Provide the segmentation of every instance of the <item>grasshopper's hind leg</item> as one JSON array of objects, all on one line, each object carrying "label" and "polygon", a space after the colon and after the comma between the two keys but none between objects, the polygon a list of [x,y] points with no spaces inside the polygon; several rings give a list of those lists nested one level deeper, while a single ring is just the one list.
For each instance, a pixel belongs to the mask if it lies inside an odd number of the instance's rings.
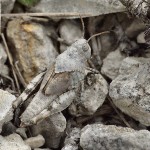
[{"label": "grasshopper's hind leg", "polygon": [[37,115],[31,119],[32,124],[35,124],[41,121],[49,116],[50,116],[57,113],[62,111],[68,107],[72,102],[75,98],[76,97],[76,93],[75,90],[71,90],[61,95],[51,103],[48,107],[48,108],[45,109]]}]

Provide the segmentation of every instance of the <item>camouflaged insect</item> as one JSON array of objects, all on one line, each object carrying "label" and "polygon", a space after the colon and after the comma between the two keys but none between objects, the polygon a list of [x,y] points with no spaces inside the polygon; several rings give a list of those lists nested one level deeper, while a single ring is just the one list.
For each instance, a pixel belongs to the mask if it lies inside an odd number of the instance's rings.
[{"label": "camouflaged insect", "polygon": [[57,57],[55,62],[50,68],[45,75],[40,87],[40,89],[35,96],[26,109],[20,117],[21,121],[21,126],[28,126],[36,123],[55,113],[56,113],[60,112],[68,107],[71,103],[75,97],[77,92],[80,90],[80,84],[84,78],[85,75],[91,70],[87,65],[87,60],[90,59],[91,55],[91,49],[88,43],[85,39],[79,39],[69,47],[68,47],[66,51],[65,51]]}]

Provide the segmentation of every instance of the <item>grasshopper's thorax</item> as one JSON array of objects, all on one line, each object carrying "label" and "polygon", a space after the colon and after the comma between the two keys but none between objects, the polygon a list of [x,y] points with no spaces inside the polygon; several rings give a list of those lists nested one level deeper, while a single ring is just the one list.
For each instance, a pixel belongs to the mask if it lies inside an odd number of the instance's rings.
[{"label": "grasshopper's thorax", "polygon": [[82,38],[78,40],[69,47],[68,47],[66,51],[65,51],[56,58],[55,68],[55,72],[58,73],[63,72],[82,71],[80,72],[84,71],[84,70],[87,66],[87,61],[91,56],[91,49],[89,45],[86,40]]}]

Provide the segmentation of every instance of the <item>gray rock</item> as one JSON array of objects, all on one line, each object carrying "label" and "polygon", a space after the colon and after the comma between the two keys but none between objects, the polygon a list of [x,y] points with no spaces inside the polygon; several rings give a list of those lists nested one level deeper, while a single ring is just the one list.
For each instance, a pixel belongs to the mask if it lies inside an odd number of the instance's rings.
[{"label": "gray rock", "polygon": [[110,87],[109,94],[112,99],[114,104],[123,112],[130,116],[141,123],[149,127],[150,123],[150,94],[150,82],[150,59],[146,58],[126,58],[122,63],[121,67],[120,68],[120,75],[111,82]]},{"label": "gray rock", "polygon": [[71,132],[66,134],[68,135],[67,136],[64,143],[64,148],[63,146],[62,150],[78,150],[78,145],[80,137],[80,131],[82,131],[78,128],[73,128]]},{"label": "gray rock", "polygon": [[1,70],[0,68],[0,74],[4,76],[8,76],[9,72],[9,70],[7,66],[6,67],[5,63],[7,59],[7,55],[4,48],[2,44],[0,42],[0,66]]},{"label": "gray rock", "polygon": [[119,70],[119,74],[130,74],[136,71],[139,67],[139,65],[149,60],[148,58],[138,57],[126,57],[121,63]]},{"label": "gray rock", "polygon": [[8,13],[12,11],[14,4],[16,0],[1,0],[1,13]]},{"label": "gray rock", "polygon": [[107,81],[103,78],[101,74],[90,74],[85,77],[84,89],[83,89],[74,101],[69,107],[69,110],[71,114],[77,116],[86,115],[90,115],[94,114],[97,110],[103,103],[104,102],[108,92],[108,86]]},{"label": "gray rock", "polygon": [[15,96],[6,91],[4,91],[0,89],[0,132],[1,132],[3,123],[7,122],[13,119],[13,110],[12,105],[13,101],[17,98]]},{"label": "gray rock", "polygon": [[5,65],[1,63],[0,64],[0,75],[4,76],[8,76],[9,72],[9,68]]},{"label": "gray rock", "polygon": [[[2,14],[9,13],[11,12],[14,6],[14,4],[16,0],[1,0],[1,12]],[[2,28],[2,32],[4,28],[6,23],[7,23],[8,19],[9,18],[2,18],[1,26]]]},{"label": "gray rock", "polygon": [[48,38],[45,31],[43,26],[37,23],[31,22],[27,22],[21,19],[14,19],[8,23],[7,32],[8,39],[11,44],[12,42],[12,44],[14,51],[12,51],[15,60],[19,60],[20,67],[22,70],[22,74],[27,82],[29,82],[34,76],[48,67],[54,62],[56,57],[58,54],[56,49],[53,44],[52,40]]},{"label": "gray rock", "polygon": [[138,36],[139,32],[141,32],[147,29],[146,28],[146,27],[144,23],[137,19],[135,19],[128,27],[127,29],[126,27],[125,34],[130,38],[134,38]]},{"label": "gray rock", "polygon": [[52,116],[47,118],[38,124],[33,126],[31,126],[31,132],[33,136],[37,136],[39,134],[43,135],[43,136],[45,139],[45,143],[46,147],[53,148],[58,148],[60,143],[60,140],[66,127],[66,120],[62,113],[57,113],[59,114],[55,114]]},{"label": "gray rock", "polygon": [[5,123],[4,122],[2,129],[1,135],[6,136],[10,135],[11,134],[15,133],[16,129],[17,129],[15,125],[10,121]]},{"label": "gray rock", "polygon": [[82,36],[82,32],[80,27],[78,23],[74,21],[70,20],[65,20],[61,22],[59,26],[59,30],[60,36],[64,41],[65,39],[65,43],[67,44],[62,43],[60,45],[60,51],[63,52],[67,49],[67,45],[69,46],[70,45],[76,41],[77,40],[81,38]]},{"label": "gray rock", "polygon": [[17,134],[11,134],[11,135],[4,137],[0,135],[0,150],[31,150],[31,148],[27,145],[25,144],[21,137]]},{"label": "gray rock", "polygon": [[142,45],[142,43],[145,44],[146,43],[145,36],[145,32],[141,32],[137,37],[137,43],[141,43]]},{"label": "gray rock", "polygon": [[3,64],[5,63],[7,59],[7,55],[4,48],[2,44],[0,42],[0,63],[4,63]]},{"label": "gray rock", "polygon": [[31,147],[32,149],[37,148],[38,148],[44,145],[45,141],[44,137],[42,135],[38,135],[35,137],[31,137],[25,140],[25,143]]},{"label": "gray rock", "polygon": [[27,128],[17,128],[16,133],[20,135],[23,139],[27,139],[27,135],[26,134]]},{"label": "gray rock", "polygon": [[62,0],[56,0],[58,1],[52,0],[43,0],[45,1],[41,1],[36,5],[29,10],[31,12],[38,12],[46,13],[44,12],[57,13],[62,13],[61,18],[66,18],[67,16],[62,14],[68,13],[66,14],[73,14],[69,17],[73,18],[71,17],[76,18],[74,17],[80,18],[79,14],[82,16],[98,16],[98,15],[111,13],[123,11],[125,10],[125,7],[117,0],[110,0],[112,1],[104,0],[100,0],[102,1],[96,0],[82,0],[82,2],[79,0],[73,1],[75,0],[69,0],[71,1],[66,0],[60,1]]},{"label": "gray rock", "polygon": [[108,149],[115,150],[124,150],[128,149],[133,150],[149,150],[150,144],[149,142],[150,138],[150,132],[146,130],[137,131],[129,128],[118,127],[113,125],[106,125],[98,124],[94,124],[92,125],[88,125],[84,127],[81,131],[80,145],[83,149],[84,150],[104,150]]},{"label": "gray rock", "polygon": [[111,79],[115,79],[117,76],[119,71],[120,65],[122,61],[125,57],[125,56],[121,54],[119,47],[118,49],[114,51],[109,53],[105,59],[103,60],[103,64],[101,69],[101,73],[110,78]]}]

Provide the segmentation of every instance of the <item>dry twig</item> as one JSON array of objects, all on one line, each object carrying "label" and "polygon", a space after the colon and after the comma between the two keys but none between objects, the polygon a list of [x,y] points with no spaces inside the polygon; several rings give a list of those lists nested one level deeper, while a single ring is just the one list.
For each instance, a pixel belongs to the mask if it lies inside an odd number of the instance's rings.
[{"label": "dry twig", "polygon": [[[67,12],[65,13],[19,13],[5,14],[1,14],[1,17],[9,17],[7,18],[16,17],[22,17],[26,16],[35,17],[59,17],[57,18],[62,17],[76,17],[81,15],[78,13]],[[86,14],[82,14],[82,17],[91,16],[91,14],[85,13]]]},{"label": "dry twig", "polygon": [[120,118],[124,123],[127,127],[132,128],[128,122],[127,122],[122,113],[117,110],[110,97],[108,95],[107,97],[111,105]]},{"label": "dry twig", "polygon": [[15,62],[15,66],[17,73],[18,77],[20,81],[24,87],[25,89],[27,85],[27,84],[24,79],[19,69],[18,65],[19,61],[17,61]]},{"label": "dry twig", "polygon": [[[3,33],[1,33],[1,35],[5,48],[9,61],[12,69],[13,74],[16,84],[18,93],[20,94],[21,93],[19,84],[16,73],[15,74],[15,69],[13,64],[13,60],[11,55],[9,51],[9,50],[5,37]],[[13,89],[14,91],[17,89]]]}]

